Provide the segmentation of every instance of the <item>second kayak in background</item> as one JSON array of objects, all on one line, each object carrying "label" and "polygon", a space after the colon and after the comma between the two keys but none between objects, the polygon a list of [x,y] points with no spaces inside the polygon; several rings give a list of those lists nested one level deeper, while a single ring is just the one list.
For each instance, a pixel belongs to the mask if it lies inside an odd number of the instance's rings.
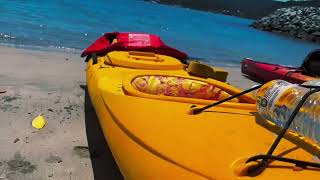
[{"label": "second kayak in background", "polygon": [[246,58],[240,63],[242,64],[241,71],[242,73],[247,75],[252,78],[254,78],[256,82],[257,81],[262,82],[262,83],[277,79],[282,79],[292,83],[303,83],[303,82],[316,79],[317,78],[313,77],[302,74],[302,70],[299,68],[281,65],[267,63],[256,61]]},{"label": "second kayak in background", "polygon": [[319,74],[320,70],[320,49],[316,49],[307,55],[301,66],[302,67],[295,67],[268,63],[256,61],[252,60],[253,59],[246,58],[241,62],[242,66],[241,68],[241,72],[258,81],[263,82],[267,82],[272,80],[279,79],[285,80],[292,83],[296,83],[300,84],[307,81],[318,79]]}]

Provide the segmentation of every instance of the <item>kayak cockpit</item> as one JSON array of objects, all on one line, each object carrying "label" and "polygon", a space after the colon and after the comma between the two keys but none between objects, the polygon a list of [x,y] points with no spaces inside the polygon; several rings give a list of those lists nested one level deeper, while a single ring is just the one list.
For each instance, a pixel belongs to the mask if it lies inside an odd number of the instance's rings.
[{"label": "kayak cockpit", "polygon": [[[174,76],[150,75],[140,76],[135,78],[131,83],[134,88],[141,92],[159,96],[167,96],[176,97],[191,98],[213,100],[219,101],[231,96],[228,92],[225,91],[211,83],[182,77]],[[233,102],[239,102],[239,99],[236,98],[231,100]]]},{"label": "kayak cockpit", "polygon": [[[219,101],[227,98],[242,91],[225,83],[211,79],[206,79],[188,76],[167,74],[165,73],[154,73],[156,74],[148,73],[140,73],[138,74],[134,74],[123,80],[123,89],[125,94],[133,96],[160,100],[181,102],[185,103],[200,104],[206,105],[211,103],[214,101]],[[233,99],[223,104],[231,107],[231,108],[235,107],[247,109],[255,109],[255,101],[251,95],[247,94]]]}]

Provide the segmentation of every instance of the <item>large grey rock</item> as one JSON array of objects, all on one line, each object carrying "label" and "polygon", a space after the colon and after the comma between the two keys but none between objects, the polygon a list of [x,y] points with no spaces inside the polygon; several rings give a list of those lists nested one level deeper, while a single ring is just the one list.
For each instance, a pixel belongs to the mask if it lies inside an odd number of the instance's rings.
[{"label": "large grey rock", "polygon": [[249,26],[266,31],[270,31],[283,32],[295,37],[310,41],[319,42],[320,34],[319,36],[320,28],[320,7],[301,7],[295,6],[297,7],[283,8],[277,10],[273,13],[256,21]]}]

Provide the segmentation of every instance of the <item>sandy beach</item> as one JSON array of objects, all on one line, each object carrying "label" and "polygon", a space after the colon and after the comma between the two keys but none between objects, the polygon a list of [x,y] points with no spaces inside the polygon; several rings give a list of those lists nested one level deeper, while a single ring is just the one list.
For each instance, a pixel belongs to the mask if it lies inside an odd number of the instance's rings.
[{"label": "sandy beach", "polygon": [[[84,59],[75,54],[36,51],[4,47],[0,47],[1,64],[0,69],[0,90],[7,91],[0,94],[0,167],[0,179],[28,179],[32,180],[53,179],[80,180],[99,179],[122,179],[118,169],[104,139],[89,98],[86,94],[85,69]],[[243,89],[251,87],[255,83],[243,77],[239,68],[225,68],[230,72],[228,82]],[[43,115],[47,122],[46,126],[42,129],[38,130],[31,126],[31,122],[39,113]]]}]

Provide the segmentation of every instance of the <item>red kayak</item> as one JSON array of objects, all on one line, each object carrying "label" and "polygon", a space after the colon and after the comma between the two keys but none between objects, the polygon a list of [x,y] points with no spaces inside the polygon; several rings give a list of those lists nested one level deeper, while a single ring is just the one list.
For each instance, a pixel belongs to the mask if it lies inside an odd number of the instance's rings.
[{"label": "red kayak", "polygon": [[302,74],[303,70],[299,67],[300,68],[293,67],[274,64],[260,62],[256,61],[246,58],[240,63],[242,63],[241,72],[255,79],[263,82],[267,82],[276,79],[282,79],[292,83],[295,83],[300,84],[306,81],[313,80],[317,79],[317,78]]},{"label": "red kayak", "polygon": [[267,63],[255,61],[251,59],[247,58],[242,61],[242,65],[241,72],[247,75],[251,78],[262,82],[262,83],[270,81],[276,79],[282,79],[292,83],[300,84],[306,81],[320,79],[320,49],[316,49],[308,54],[300,67],[294,67]]}]

